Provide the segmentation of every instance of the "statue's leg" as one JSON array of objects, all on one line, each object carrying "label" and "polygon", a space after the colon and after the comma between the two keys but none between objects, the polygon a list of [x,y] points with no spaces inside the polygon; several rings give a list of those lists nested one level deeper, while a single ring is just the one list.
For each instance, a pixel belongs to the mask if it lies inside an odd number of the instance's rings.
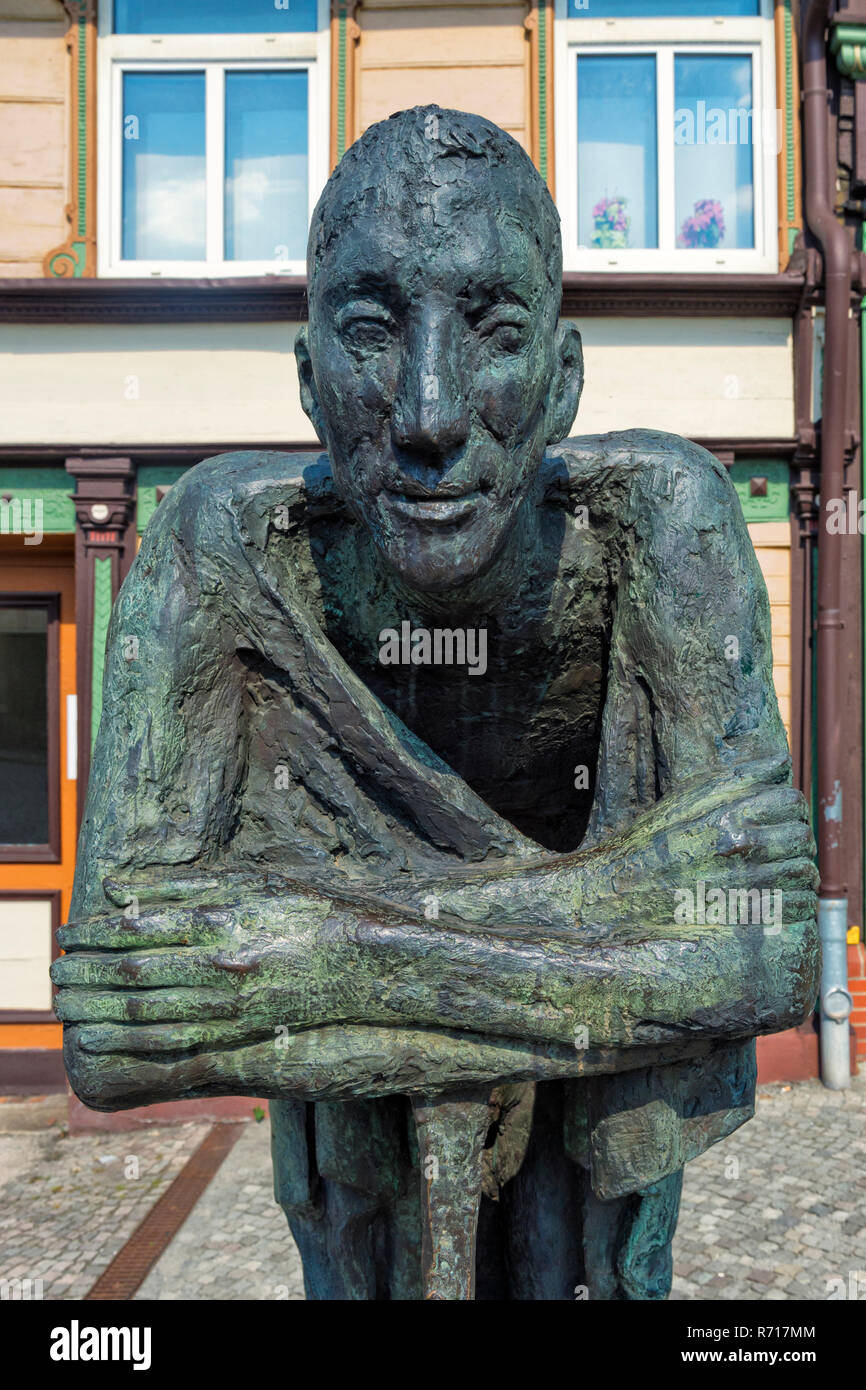
[{"label": "statue's leg", "polygon": [[673,1266],[671,1248],[679,1210],[683,1171],[679,1170],[640,1192],[607,1201],[596,1198],[587,1180],[584,1208],[584,1237],[587,1287],[590,1300],[630,1301],[665,1300],[670,1292]]},{"label": "statue's leg", "polygon": [[624,1230],[617,1256],[617,1265],[621,1298],[627,1300],[665,1300],[670,1292],[673,1271],[672,1244],[678,1217],[683,1177],[683,1168],[636,1194],[636,1210]]},{"label": "statue's leg", "polygon": [[308,1300],[367,1300],[421,1297],[421,1220],[417,1163],[412,1161],[407,1136],[411,1120],[408,1102],[400,1096],[381,1101],[307,1104],[285,1101],[271,1102],[272,1144],[276,1199],[285,1212],[302,1259]]},{"label": "statue's leg", "polygon": [[337,1182],[326,1180],[321,1184],[319,1206],[312,1215],[307,1208],[285,1207],[286,1216],[302,1260],[306,1299],[311,1300],[374,1300],[377,1296],[377,1273],[375,1228],[379,1207],[375,1199]]},{"label": "statue's leg", "polygon": [[503,1215],[507,1228],[508,1298],[512,1300],[541,1300],[574,1301],[578,1287],[583,1284],[582,1205],[585,1181],[584,1171],[567,1156],[563,1141],[563,1087],[555,1082],[537,1085],[530,1138],[523,1162],[515,1177],[502,1188]]}]

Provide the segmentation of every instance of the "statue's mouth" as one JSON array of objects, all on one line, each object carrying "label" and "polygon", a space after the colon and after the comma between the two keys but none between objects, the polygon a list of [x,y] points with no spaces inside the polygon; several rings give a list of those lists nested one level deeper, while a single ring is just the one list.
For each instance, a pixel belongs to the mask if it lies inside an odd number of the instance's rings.
[{"label": "statue's mouth", "polygon": [[399,515],[418,524],[427,525],[456,525],[468,520],[476,511],[482,495],[482,490],[477,488],[457,494],[443,488],[442,494],[430,493],[425,490],[422,496],[388,489],[390,507]]}]

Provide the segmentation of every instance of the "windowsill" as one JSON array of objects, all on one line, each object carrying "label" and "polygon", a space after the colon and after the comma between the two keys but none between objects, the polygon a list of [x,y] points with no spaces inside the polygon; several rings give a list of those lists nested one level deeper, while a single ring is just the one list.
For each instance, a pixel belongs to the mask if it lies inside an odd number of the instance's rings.
[{"label": "windowsill", "polygon": [[[257,277],[144,279],[138,278],[0,279],[0,322],[104,322],[305,321],[307,317],[306,276],[270,275]],[[722,317],[726,316],[793,317],[800,302],[805,282],[802,273],[675,273],[570,271],[563,274],[563,314],[567,316]]]},{"label": "windowsill", "polygon": [[803,273],[734,271],[708,272],[588,271],[564,271],[563,278],[563,315],[651,316],[655,317],[700,316],[713,317],[728,316],[793,317],[801,298],[805,282]]}]

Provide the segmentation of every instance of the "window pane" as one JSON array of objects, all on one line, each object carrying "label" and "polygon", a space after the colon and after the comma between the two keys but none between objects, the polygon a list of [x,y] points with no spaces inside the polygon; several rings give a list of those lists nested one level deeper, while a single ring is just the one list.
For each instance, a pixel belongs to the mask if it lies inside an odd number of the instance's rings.
[{"label": "window pane", "polygon": [[317,31],[317,0],[115,0],[115,33],[267,33]]},{"label": "window pane", "polygon": [[43,608],[1,607],[0,612],[0,842],[7,844],[46,844],[49,838],[48,793],[47,668],[47,611]]},{"label": "window pane", "polygon": [[753,141],[761,138],[760,127],[753,132],[751,61],[748,56],[678,56],[675,60],[675,138],[677,247],[687,248],[752,248],[754,241]]},{"label": "window pane", "polygon": [[185,73],[125,73],[123,80],[123,190],[122,259],[141,260],[204,260],[206,253],[205,115],[205,81],[204,72]]},{"label": "window pane", "polygon": [[581,248],[657,247],[657,204],[656,64],[654,56],[579,56],[577,94],[578,120],[578,237]]},{"label": "window pane", "polygon": [[308,220],[308,128],[307,121],[308,77],[306,71],[278,72],[227,72],[225,80],[226,142],[225,255],[227,260],[304,260]]},{"label": "window pane", "polygon": [[755,17],[760,15],[760,0],[569,0],[568,15],[572,16],[599,19],[633,17]]}]

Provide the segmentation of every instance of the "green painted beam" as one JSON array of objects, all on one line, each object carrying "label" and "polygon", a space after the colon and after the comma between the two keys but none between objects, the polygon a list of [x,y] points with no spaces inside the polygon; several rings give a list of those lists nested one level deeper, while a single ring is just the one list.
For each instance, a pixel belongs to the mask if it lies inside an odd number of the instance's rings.
[{"label": "green painted beam", "polygon": [[[25,506],[25,513],[35,520],[39,517],[38,503],[41,510],[41,519],[37,529],[47,534],[74,532],[76,524],[75,510],[72,500],[74,482],[63,468],[0,467],[0,498]],[[29,503],[29,514],[25,505]],[[32,525],[25,529],[34,529]]]},{"label": "green painted beam", "polygon": [[[790,514],[790,471],[787,463],[779,460],[758,458],[754,459],[739,459],[730,467],[730,476],[740,501],[745,519],[749,523],[787,521]],[[750,484],[753,477],[767,478],[767,495],[758,497],[751,496]]]},{"label": "green painted beam", "polygon": [[91,688],[92,696],[91,721],[91,748],[95,743],[101,715],[105,653],[108,628],[112,605],[112,562],[110,558],[94,558],[94,602]]},{"label": "green painted beam", "polygon": [[835,56],[837,67],[844,76],[856,80],[866,77],[866,24],[842,23],[833,27],[830,42],[830,50]]}]

